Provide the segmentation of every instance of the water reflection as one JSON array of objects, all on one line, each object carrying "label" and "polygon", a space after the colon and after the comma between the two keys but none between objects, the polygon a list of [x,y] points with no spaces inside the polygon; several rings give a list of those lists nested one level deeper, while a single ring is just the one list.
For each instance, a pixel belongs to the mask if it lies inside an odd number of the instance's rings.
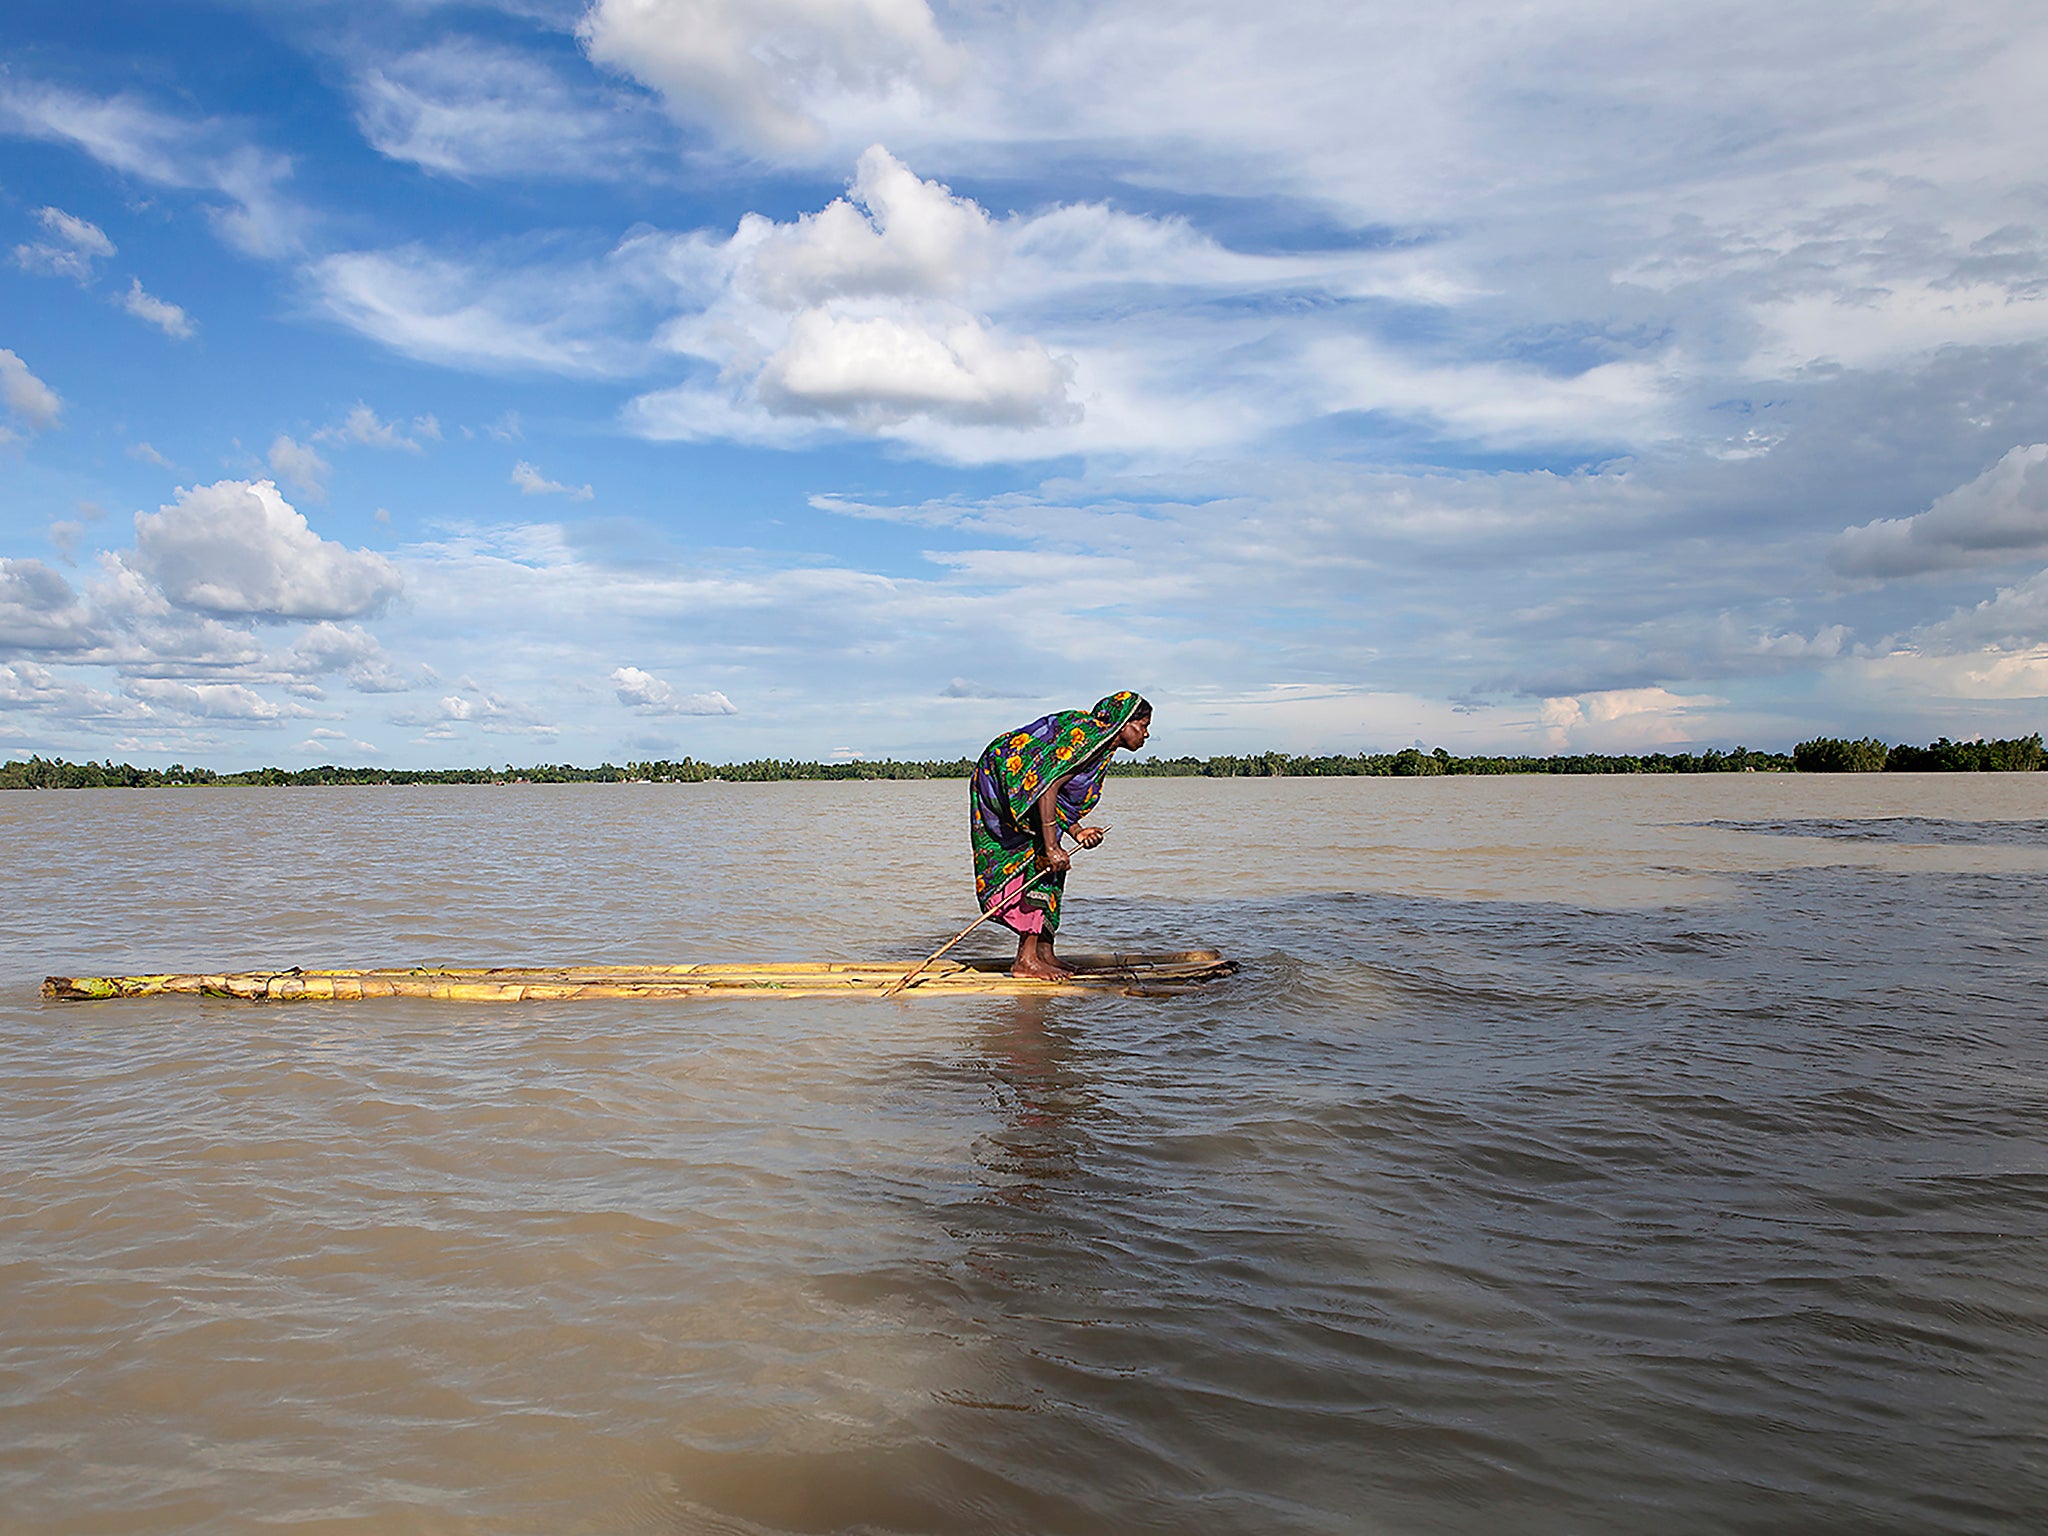
[{"label": "water reflection", "polygon": [[956,1061],[986,1093],[957,1099],[957,1119],[935,1103],[929,1110],[956,1138],[930,1147],[931,1168],[972,1169],[957,1197],[922,1210],[923,1235],[906,1228],[888,1251],[806,1278],[805,1294],[833,1320],[829,1336],[777,1351],[802,1358],[774,1410],[726,1414],[724,1433],[709,1433],[701,1415],[669,1461],[684,1531],[946,1533],[992,1530],[1093,1533],[1114,1529],[1092,1510],[1093,1492],[1061,1487],[1077,1414],[1054,1387],[1090,1370],[1086,1347],[1047,1322],[1074,1308],[1092,1316],[1107,1281],[1100,1269],[1093,1184],[1104,1153],[1091,1129],[1103,1114],[1101,1048],[1088,1039],[1089,1013],[1053,997],[995,998],[956,1035]]},{"label": "water reflection", "polygon": [[1000,1111],[1001,1125],[977,1138],[973,1150],[976,1161],[992,1178],[986,1201],[1016,1207],[1042,1210],[1056,1190],[1079,1176],[1092,1145],[1086,1122],[1100,1111],[1099,1098],[1089,1075],[1091,1051],[1079,1041],[1073,1025],[1062,1020],[1056,998],[1027,996],[1009,999],[978,1025],[978,1043]]}]

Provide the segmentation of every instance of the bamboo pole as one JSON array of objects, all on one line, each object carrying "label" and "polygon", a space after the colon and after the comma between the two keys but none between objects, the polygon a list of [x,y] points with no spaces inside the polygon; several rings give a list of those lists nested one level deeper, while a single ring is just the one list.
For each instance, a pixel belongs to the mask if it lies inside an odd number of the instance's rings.
[{"label": "bamboo pole", "polygon": [[[254,1001],[342,1001],[393,998],[497,1002],[755,996],[814,997],[892,994],[909,973],[903,962],[781,962],[758,964],[520,968],[423,967],[352,970],[291,969],[247,972],[161,973],[108,977],[48,977],[42,986],[42,997],[56,1003],[181,995]],[[1233,974],[1238,967],[1213,950],[1149,955],[1076,955],[1067,958],[1075,973],[1065,984],[1012,978],[998,959],[922,963],[924,986],[934,992],[1013,995],[1029,991],[1180,990]]]},{"label": "bamboo pole", "polygon": [[[907,973],[903,978],[881,995],[885,998],[891,997],[903,990],[926,968],[1000,911],[1009,910],[1008,906],[992,908],[985,912]],[[1040,882],[1051,871],[1044,871],[1034,876],[1020,887],[1011,906],[1021,903],[1023,896]],[[1067,830],[1063,828],[1058,835],[1063,839]],[[1106,823],[1100,829],[1105,832],[1109,829]]]},{"label": "bamboo pole", "polygon": [[[881,994],[885,999],[893,996],[904,989],[924,970],[1002,909],[993,909],[984,913],[930,955],[921,961]],[[1024,892],[1037,882],[1035,880],[1026,884],[1018,893],[1020,901]]]}]

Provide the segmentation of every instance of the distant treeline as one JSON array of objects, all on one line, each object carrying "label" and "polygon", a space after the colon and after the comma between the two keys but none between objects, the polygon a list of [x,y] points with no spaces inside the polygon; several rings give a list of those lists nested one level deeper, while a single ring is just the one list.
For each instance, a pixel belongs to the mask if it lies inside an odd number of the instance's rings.
[{"label": "distant treeline", "polygon": [[31,788],[400,785],[669,782],[964,778],[971,773],[972,762],[852,762],[825,764],[793,760],[758,760],[735,764],[704,764],[691,759],[583,767],[571,764],[418,770],[326,765],[295,770],[273,767],[226,773],[176,763],[167,769],[143,768],[111,761],[74,763],[37,757],[0,763],[0,789]]},{"label": "distant treeline", "polygon": [[1440,747],[1426,753],[1412,746],[1393,753],[1309,756],[1272,752],[1251,755],[1151,760],[1118,766],[1117,773],[1164,777],[1344,777],[1537,774],[1694,773],[1792,770],[1790,756],[1738,747],[1726,753],[1714,748],[1702,753],[1624,755],[1584,754],[1546,756],[1455,756]]},{"label": "distant treeline", "polygon": [[1792,766],[1800,772],[1844,772],[2039,771],[2048,765],[2048,755],[2039,732],[2021,739],[1954,742],[1943,736],[1925,748],[1904,744],[1888,745],[1877,739],[1816,738],[1798,744],[1792,752]]},{"label": "distant treeline", "polygon": [[[1391,753],[1309,756],[1282,753],[1142,760],[1119,765],[1118,773],[1146,777],[1330,777],[1527,774],[1682,774],[1723,772],[2038,771],[2048,765],[2042,735],[2018,739],[1889,746],[1875,739],[1814,738],[1783,754],[1737,747],[1729,752],[1456,757],[1440,747],[1429,753],[1413,747]],[[972,759],[928,761],[860,760],[830,763],[769,759],[723,764],[667,759],[586,768],[569,764],[417,770],[326,765],[294,770],[272,767],[229,773],[176,764],[164,770],[108,761],[75,763],[36,756],[0,764],[0,789],[144,787],[502,784],[532,783],[963,779],[972,773]]]}]

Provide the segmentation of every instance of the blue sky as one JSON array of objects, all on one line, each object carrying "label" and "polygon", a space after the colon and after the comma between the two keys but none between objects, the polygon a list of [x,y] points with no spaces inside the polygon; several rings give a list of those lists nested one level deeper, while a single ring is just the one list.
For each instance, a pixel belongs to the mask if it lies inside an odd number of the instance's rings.
[{"label": "blue sky", "polygon": [[966,755],[1006,725],[1128,685],[1158,701],[1160,751],[1780,747],[1820,730],[1906,739],[2027,732],[2048,721],[2048,15],[2036,4],[1622,3],[1618,0],[1248,6],[1187,0],[932,5],[923,0],[389,0],[66,4],[13,0],[0,33],[0,751],[155,762],[461,764],[675,757]]}]

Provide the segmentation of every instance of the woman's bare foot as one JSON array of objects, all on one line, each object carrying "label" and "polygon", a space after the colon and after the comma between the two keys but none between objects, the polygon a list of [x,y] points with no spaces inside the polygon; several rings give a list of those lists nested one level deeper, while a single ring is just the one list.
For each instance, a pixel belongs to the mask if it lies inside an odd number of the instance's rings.
[{"label": "woman's bare foot", "polygon": [[1059,979],[1069,979],[1074,973],[1073,968],[1066,966],[1054,952],[1054,940],[1051,934],[1041,935],[1040,948],[1040,959],[1059,973]]},{"label": "woman's bare foot", "polygon": [[1037,935],[1020,935],[1018,954],[1009,972],[1012,976],[1058,982],[1071,978],[1071,970],[1058,962],[1052,952],[1051,945],[1042,943]]}]

